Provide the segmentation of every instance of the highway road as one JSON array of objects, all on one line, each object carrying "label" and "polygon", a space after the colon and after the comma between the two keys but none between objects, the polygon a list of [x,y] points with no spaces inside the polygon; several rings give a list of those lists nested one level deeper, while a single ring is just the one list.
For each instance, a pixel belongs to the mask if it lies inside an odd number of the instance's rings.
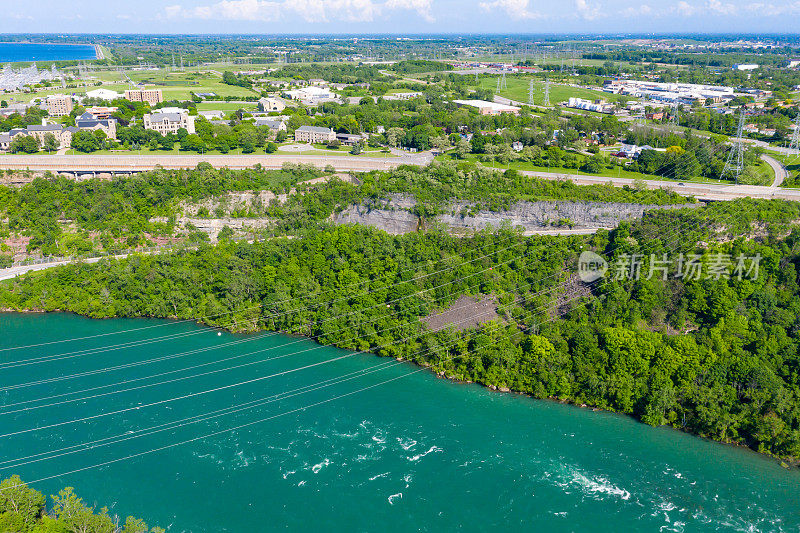
[{"label": "highway road", "polygon": [[777,189],[789,176],[786,167],[779,161],[768,155],[764,154],[759,157],[768,164],[772,168],[775,175],[775,178],[770,188]]},{"label": "highway road", "polygon": [[89,258],[81,260],[66,260],[47,263],[36,264],[20,266],[4,269],[0,269],[0,281],[11,279],[29,272],[34,272],[78,262],[83,262],[89,264],[96,263],[103,259],[113,258],[114,259],[122,259],[128,257],[129,254],[122,254],[118,255],[93,258]]},{"label": "highway road", "polygon": [[158,166],[167,169],[184,169],[195,168],[200,162],[206,162],[217,168],[225,167],[233,169],[250,168],[258,164],[265,168],[276,169],[287,163],[311,164],[322,168],[330,165],[338,171],[367,171],[389,169],[405,164],[418,165],[427,165],[434,159],[430,153],[415,154],[399,151],[399,157],[380,158],[326,155],[297,155],[287,154],[265,155],[211,155],[191,154],[169,155],[140,155],[133,153],[102,155],[93,154],[81,155],[0,155],[0,169],[63,172],[136,172],[150,170]]},{"label": "highway road", "polygon": [[[795,201],[800,201],[800,189],[782,189],[771,186],[765,186],[685,182],[680,182],[657,180],[636,180],[645,184],[648,189],[667,189],[683,196],[694,197],[700,200],[715,201],[728,201],[748,197],[764,199],[781,199]],[[574,183],[580,185],[611,184],[617,187],[634,186],[634,179],[578,175],[528,171],[521,171],[522,174],[548,179],[570,180]]]}]

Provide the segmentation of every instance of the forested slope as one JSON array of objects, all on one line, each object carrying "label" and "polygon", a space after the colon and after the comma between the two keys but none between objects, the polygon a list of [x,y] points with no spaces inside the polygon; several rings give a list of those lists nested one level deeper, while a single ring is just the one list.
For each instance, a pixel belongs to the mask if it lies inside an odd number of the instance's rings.
[{"label": "forested slope", "polygon": [[[281,239],[252,244],[225,243],[163,256],[143,256],[91,265],[72,265],[0,284],[0,305],[12,309],[67,310],[95,317],[140,316],[193,318],[235,330],[273,329],[312,336],[321,342],[415,361],[449,377],[630,414],[652,425],[666,424],[718,440],[742,444],[796,462],[800,457],[800,288],[797,274],[800,233],[790,227],[800,216],[796,203],[743,201],[715,205],[707,209],[649,213],[643,221],[590,237],[522,237],[510,230],[459,239],[437,231],[394,237],[361,227],[327,227],[293,240]],[[614,280],[612,276],[578,293],[587,297],[569,301],[565,280],[574,280],[576,256],[590,248],[614,261],[626,255],[642,254],[646,273],[650,255],[696,253],[707,268],[718,255],[760,257],[758,273],[751,278],[738,276],[732,263],[720,276],[689,280],[677,276]],[[495,295],[502,319],[467,332],[426,332],[418,319],[443,308],[463,294]]]}]

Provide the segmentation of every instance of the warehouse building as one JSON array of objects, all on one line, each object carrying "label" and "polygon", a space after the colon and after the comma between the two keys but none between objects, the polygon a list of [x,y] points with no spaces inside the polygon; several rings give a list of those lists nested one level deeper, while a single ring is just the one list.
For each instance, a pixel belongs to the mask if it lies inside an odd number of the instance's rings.
[{"label": "warehouse building", "polygon": [[521,109],[518,107],[480,100],[454,100],[453,102],[459,106],[463,106],[476,108],[481,115],[498,115],[508,113],[518,115]]}]

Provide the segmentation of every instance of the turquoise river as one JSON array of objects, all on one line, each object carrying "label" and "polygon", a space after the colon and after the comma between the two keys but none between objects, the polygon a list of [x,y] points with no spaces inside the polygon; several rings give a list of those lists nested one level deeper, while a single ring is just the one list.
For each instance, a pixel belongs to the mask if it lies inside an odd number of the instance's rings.
[{"label": "turquoise river", "polygon": [[666,428],[651,428],[631,418],[449,382],[406,363],[319,346],[309,340],[274,334],[234,335],[189,323],[152,320],[91,320],[67,314],[0,314],[0,475],[17,473],[47,495],[70,485],[91,505],[108,506],[112,515],[136,515],[171,532],[356,531],[581,531],[794,531],[800,530],[800,473],[750,451],[707,441]]}]

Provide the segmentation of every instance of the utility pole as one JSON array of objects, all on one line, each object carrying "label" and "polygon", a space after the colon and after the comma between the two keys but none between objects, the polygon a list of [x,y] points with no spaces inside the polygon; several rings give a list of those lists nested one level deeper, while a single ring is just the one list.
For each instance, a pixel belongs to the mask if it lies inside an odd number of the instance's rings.
[{"label": "utility pole", "polygon": [[738,185],[738,180],[744,168],[743,158],[745,149],[743,139],[743,130],[745,119],[744,108],[740,112],[740,117],[736,137],[729,152],[727,160],[723,170],[720,176],[721,178],[725,176],[729,173],[733,175],[735,181]]}]

